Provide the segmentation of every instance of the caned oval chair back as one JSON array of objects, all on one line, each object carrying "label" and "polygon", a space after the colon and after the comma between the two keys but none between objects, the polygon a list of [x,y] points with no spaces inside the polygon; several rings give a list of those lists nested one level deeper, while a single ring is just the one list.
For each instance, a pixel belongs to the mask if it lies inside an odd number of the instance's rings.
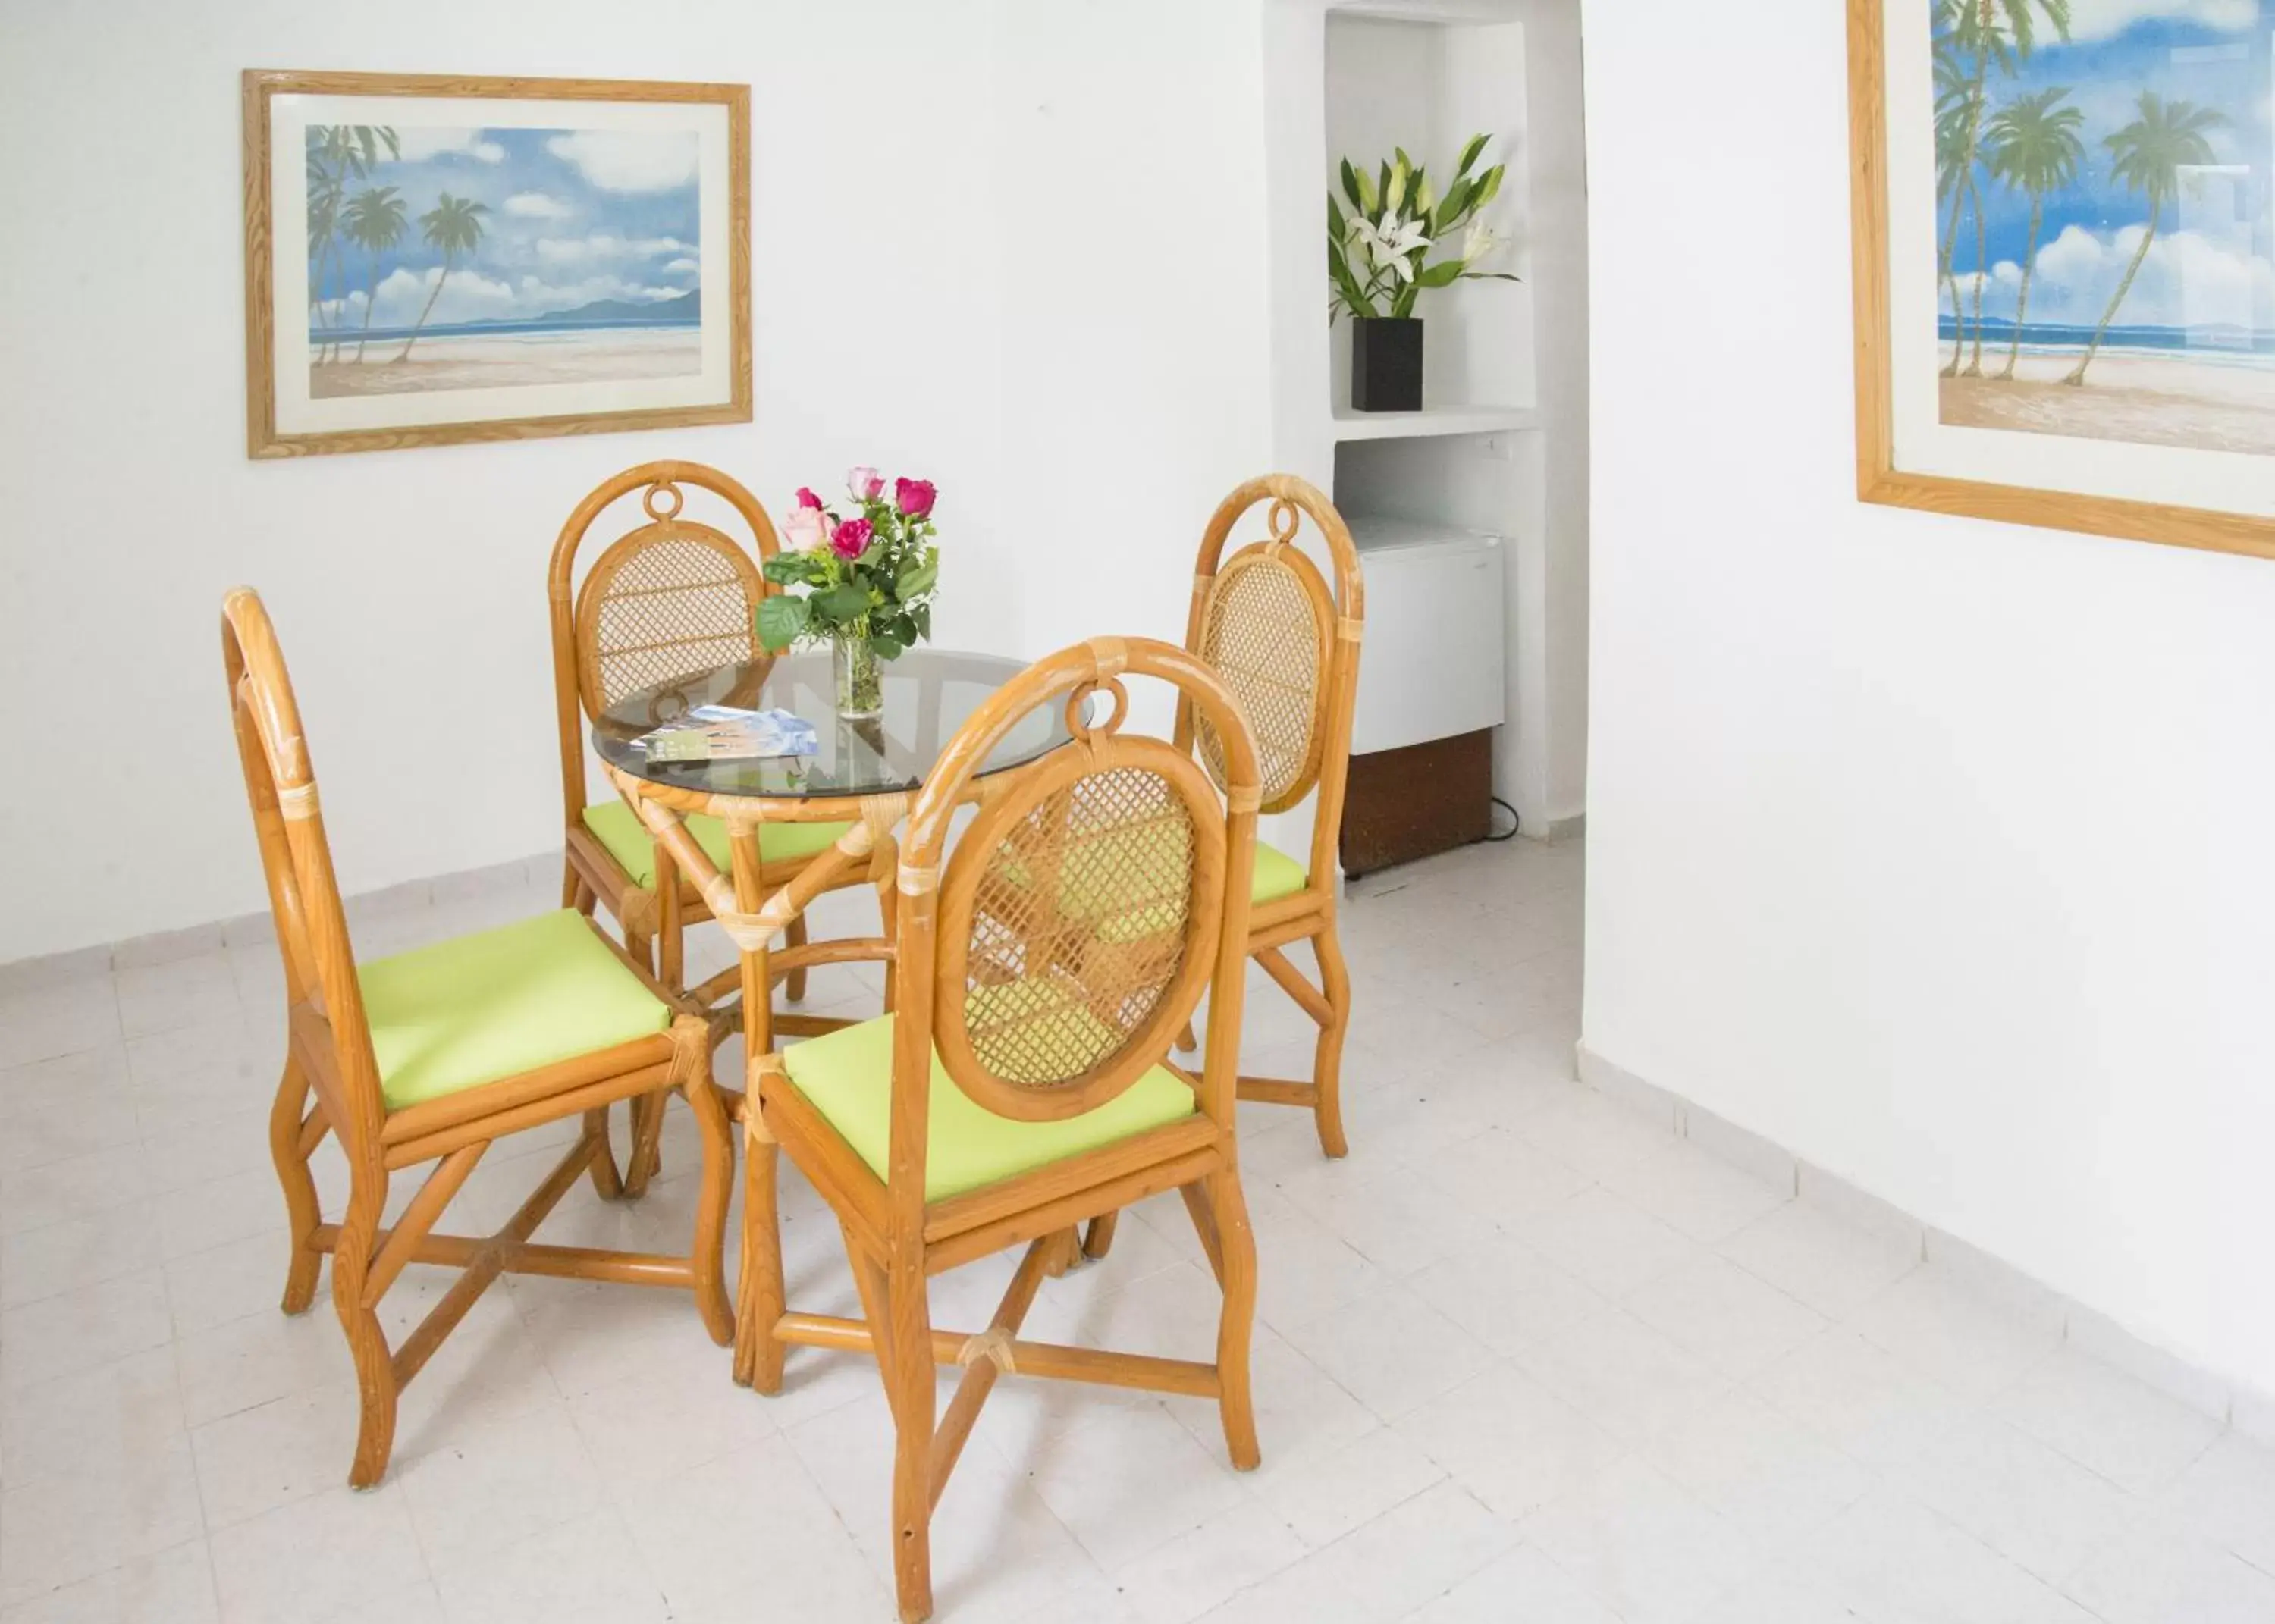
[{"label": "caned oval chair back", "polygon": [[[1269,475],[1243,483],[1221,503],[1207,525],[1197,563],[1186,646],[1208,663],[1231,690],[1257,736],[1266,814],[1287,811],[1317,790],[1319,795],[1309,872],[1315,886],[1331,869],[1348,768],[1349,723],[1363,610],[1363,582],[1357,549],[1339,513],[1319,489],[1292,475]],[[1178,743],[1193,750],[1219,784],[1223,782],[1221,739],[1206,718],[1181,705]],[[1234,528],[1251,508],[1268,501],[1267,535],[1224,557]],[[1334,576],[1333,588],[1296,540],[1307,518],[1326,548]]]},{"label": "caned oval chair back", "polygon": [[[564,782],[571,820],[582,815],[586,793],[583,722],[642,688],[755,657],[753,613],[768,590],[760,565],[779,549],[775,530],[764,508],[738,480],[699,464],[661,461],[633,467],[605,482],[577,506],[557,539],[548,574]],[[636,490],[646,520],[611,542],[589,566],[580,586],[573,579],[577,555],[602,512]],[[748,526],[756,553],[714,525],[684,516],[685,487],[707,491],[723,499]]]},{"label": "caned oval chair back", "polygon": [[384,1114],[379,1076],[319,799],[316,780],[291,678],[262,601],[251,588],[238,587],[227,593],[223,605],[223,655],[238,743],[279,940],[289,1008],[315,1004],[328,1018],[344,1099],[325,1101],[351,1154],[376,1144]]},{"label": "caned oval chair back", "polygon": [[[903,1066],[896,1053],[896,1099],[923,1099],[926,1029],[950,1079],[973,1102],[999,1116],[1026,1122],[1057,1121],[1098,1109],[1160,1062],[1213,978],[1241,973],[1259,783],[1257,753],[1233,694],[1213,672],[1185,651],[1153,640],[1099,638],[1044,661],[1006,686],[956,739],[912,808],[901,859],[902,942],[897,973],[898,1026],[914,1038]],[[941,865],[949,821],[978,766],[1017,721],[1044,705],[1063,706],[1075,741],[990,796]],[[1122,729],[1130,711],[1124,677],[1166,680],[1219,738],[1223,796],[1185,750]],[[1230,1111],[1229,1073],[1206,1081]]]}]

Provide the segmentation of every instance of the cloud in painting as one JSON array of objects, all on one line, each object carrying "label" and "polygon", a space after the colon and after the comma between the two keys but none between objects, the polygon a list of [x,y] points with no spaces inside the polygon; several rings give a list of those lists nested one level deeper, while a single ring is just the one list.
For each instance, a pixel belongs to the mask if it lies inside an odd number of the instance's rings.
[{"label": "cloud in painting", "polygon": [[570,132],[548,140],[548,151],[576,168],[588,183],[603,190],[631,193],[664,191],[692,185],[697,178],[700,142],[692,132],[585,131]]},{"label": "cloud in painting", "polygon": [[[526,274],[515,283],[458,267],[443,281],[427,322],[430,329],[471,321],[531,320],[607,300],[646,305],[680,297],[686,290],[603,274],[558,283]],[[408,329],[415,324],[436,285],[440,268],[430,268],[423,274],[400,267],[381,281],[373,306],[372,326],[375,329]],[[359,288],[342,298],[326,301],[323,319],[352,330],[361,328],[367,294]]]},{"label": "cloud in painting", "polygon": [[503,207],[507,214],[525,218],[546,220],[560,220],[571,217],[577,212],[572,205],[543,193],[532,191],[514,193],[506,199]]},{"label": "cloud in painting", "polygon": [[412,126],[397,128],[402,162],[415,163],[446,155],[465,155],[486,164],[499,164],[506,156],[505,148],[479,130]]},{"label": "cloud in painting", "polygon": [[2218,30],[2238,30],[2254,26],[2259,15],[2258,0],[2071,0],[2071,39],[2086,43],[2114,37],[2137,22],[2159,19],[2189,21]]},{"label": "cloud in painting", "polygon": [[548,263],[569,263],[629,259],[652,259],[686,252],[693,246],[675,238],[628,238],[607,233],[596,233],[579,238],[538,238],[533,245],[538,259]]},{"label": "cloud in painting", "polygon": [[[2114,320],[2119,326],[2182,328],[2252,327],[2255,310],[2275,303],[2275,264],[2188,230],[2158,235]],[[2031,323],[2089,328],[2099,323],[2141,244],[2145,227],[2135,223],[2106,234],[2069,225],[2038,252],[2027,318]],[[2020,283],[2019,268],[2003,262],[1995,268],[1984,294],[1984,313],[1993,318],[2013,318]],[[1969,273],[1957,277],[1961,299],[1972,312],[1976,277]],[[1948,293],[1942,301],[1946,314],[1950,307]]]}]

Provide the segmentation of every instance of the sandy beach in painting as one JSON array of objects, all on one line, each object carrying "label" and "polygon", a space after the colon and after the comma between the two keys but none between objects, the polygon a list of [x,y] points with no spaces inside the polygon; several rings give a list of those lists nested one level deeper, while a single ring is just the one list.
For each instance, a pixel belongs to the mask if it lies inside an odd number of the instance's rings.
[{"label": "sandy beach in painting", "polygon": [[538,333],[420,335],[405,361],[393,359],[403,349],[402,336],[369,342],[363,363],[356,363],[353,337],[343,346],[348,359],[310,364],[310,397],[329,398],[437,390],[601,382],[697,374],[702,365],[700,329],[688,326],[654,329],[603,329]]},{"label": "sandy beach in painting", "polygon": [[1950,426],[2009,430],[2203,449],[2275,454],[2275,369],[2254,363],[2104,351],[2094,359],[2084,384],[2074,388],[2060,381],[2075,366],[2079,351],[2072,350],[2023,351],[2011,382],[1998,379],[2007,364],[2007,351],[1985,345],[1983,377],[1940,378],[1940,421]]}]

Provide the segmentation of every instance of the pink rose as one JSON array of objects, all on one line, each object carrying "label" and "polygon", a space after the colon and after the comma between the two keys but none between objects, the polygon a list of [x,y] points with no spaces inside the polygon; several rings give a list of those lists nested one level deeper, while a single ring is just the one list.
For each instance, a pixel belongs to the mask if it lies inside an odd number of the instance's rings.
[{"label": "pink rose", "polygon": [[818,495],[808,487],[800,487],[796,494],[796,503],[798,508],[808,510],[820,510],[823,504]]},{"label": "pink rose", "polygon": [[784,539],[794,550],[804,552],[815,551],[828,540],[826,521],[819,507],[799,505],[786,519],[783,527]]},{"label": "pink rose", "polygon": [[858,560],[868,548],[873,532],[871,523],[866,518],[856,517],[841,524],[831,537],[831,546],[838,556],[850,562]]},{"label": "pink rose", "polygon": [[850,469],[847,478],[849,490],[854,500],[865,502],[876,499],[881,493],[884,486],[883,478],[875,468],[865,465]]},{"label": "pink rose", "polygon": [[924,518],[931,513],[936,498],[935,486],[928,480],[913,480],[903,478],[896,481],[896,505],[903,514],[911,518]]}]

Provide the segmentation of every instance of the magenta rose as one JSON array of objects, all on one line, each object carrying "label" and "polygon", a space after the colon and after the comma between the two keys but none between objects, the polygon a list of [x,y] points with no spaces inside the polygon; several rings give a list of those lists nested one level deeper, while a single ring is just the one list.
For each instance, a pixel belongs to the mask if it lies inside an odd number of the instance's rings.
[{"label": "magenta rose", "polygon": [[864,502],[876,499],[881,494],[884,485],[883,478],[875,468],[866,465],[859,465],[850,470],[847,478],[849,492],[854,500]]},{"label": "magenta rose", "polygon": [[913,480],[903,478],[896,480],[896,505],[903,514],[911,518],[924,518],[932,512],[936,498],[936,488],[930,480]]},{"label": "magenta rose", "polygon": [[872,537],[873,526],[866,518],[857,517],[846,521],[839,525],[831,537],[831,547],[837,555],[850,562],[859,559],[867,549]]},{"label": "magenta rose", "polygon": [[808,487],[800,487],[796,494],[796,503],[798,508],[809,510],[820,510],[824,506],[818,495]]}]

